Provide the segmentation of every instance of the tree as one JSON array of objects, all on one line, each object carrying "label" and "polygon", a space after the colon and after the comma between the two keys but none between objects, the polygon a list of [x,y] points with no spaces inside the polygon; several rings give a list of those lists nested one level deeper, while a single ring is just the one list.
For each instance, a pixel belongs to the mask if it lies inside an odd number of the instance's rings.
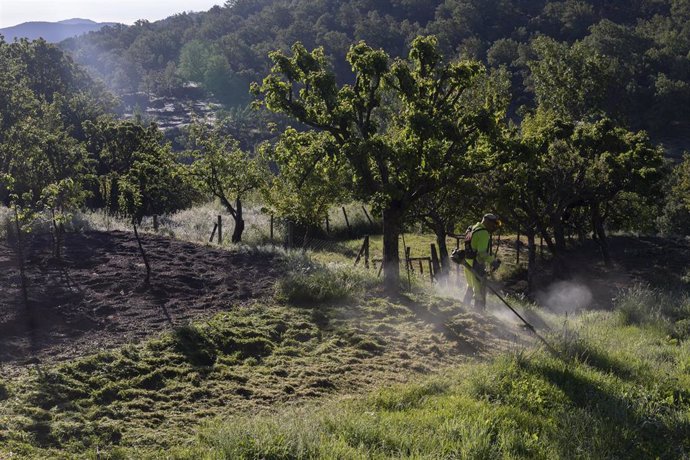
[{"label": "tree", "polygon": [[355,193],[379,209],[383,217],[383,259],[386,287],[391,290],[399,290],[399,251],[398,240],[405,216],[413,204],[448,181],[459,179],[489,159],[488,149],[474,149],[484,134],[496,128],[497,117],[490,107],[468,104],[463,95],[472,88],[482,69],[479,64],[469,61],[444,63],[435,37],[418,37],[413,42],[407,59],[397,59],[391,64],[389,56],[383,50],[375,50],[361,42],[352,46],[347,57],[355,75],[355,84],[338,85],[330,70],[322,47],[309,53],[299,42],[293,46],[291,55],[273,51],[270,56],[275,65],[262,84],[253,86],[253,93],[264,96],[263,103],[271,110],[287,114],[314,130],[325,133],[338,148],[312,160],[311,169],[328,156],[347,163],[352,170]]},{"label": "tree", "polygon": [[191,200],[192,191],[184,173],[182,165],[177,162],[168,144],[163,144],[161,136],[154,123],[147,128],[131,121],[121,121],[102,119],[96,125],[89,125],[90,147],[100,160],[98,181],[103,205],[110,213],[117,213],[130,219],[146,271],[144,287],[150,285],[151,267],[136,226],[145,215],[161,214],[179,209],[182,204]]},{"label": "tree", "polygon": [[137,174],[126,174],[117,178],[117,185],[119,190],[117,208],[119,213],[131,219],[131,222],[140,253],[145,266],[146,274],[143,286],[147,288],[150,284],[151,268],[148,257],[143,245],[137,229],[137,222],[144,213],[143,196],[146,192],[141,182],[137,180]]},{"label": "tree", "polygon": [[50,184],[43,189],[40,199],[40,203],[42,208],[50,213],[52,222],[53,247],[53,255],[58,261],[61,257],[61,251],[65,230],[63,225],[70,220],[73,211],[80,209],[83,205],[88,194],[88,192],[84,190],[81,182],[70,177],[58,181]]},{"label": "tree", "polygon": [[536,105],[566,117],[578,120],[590,114],[599,113],[606,108],[607,89],[616,87],[619,83],[610,72],[611,68],[604,56],[591,51],[581,44],[571,46],[546,37],[538,37],[532,41],[532,48],[536,54],[536,58],[528,62],[533,83]]},{"label": "tree", "polygon": [[663,167],[663,151],[653,146],[645,132],[632,132],[614,123],[611,119],[604,118],[590,123],[579,123],[572,136],[573,147],[586,159],[586,189],[583,194],[582,199],[591,212],[592,225],[605,262],[610,265],[610,260],[605,229],[605,221],[608,214],[607,208],[622,192],[626,192],[650,196],[655,192]]},{"label": "tree", "polygon": [[[313,132],[303,135],[293,129],[286,129],[275,146],[264,144],[263,153],[266,159],[277,166],[276,174],[269,179],[262,188],[262,194],[266,203],[275,214],[288,220],[288,222],[300,225],[305,231],[304,243],[310,229],[319,226],[327,216],[330,208],[344,200],[347,194],[348,169],[345,164],[331,154],[337,147],[332,138],[323,132]],[[313,169],[309,169],[311,165],[323,157]],[[292,242],[292,235],[288,235],[288,241]]]},{"label": "tree", "polygon": [[192,40],[184,45],[180,52],[178,71],[181,77],[188,81],[199,83],[204,81],[207,62],[212,53],[210,45],[199,40]]},{"label": "tree", "polygon": [[565,249],[565,229],[573,210],[585,208],[590,216],[592,228],[606,264],[611,261],[606,242],[605,222],[607,215],[605,208],[623,192],[648,193],[656,186],[663,164],[663,155],[660,150],[652,147],[645,132],[631,132],[605,117],[598,120],[575,122],[544,109],[540,109],[523,120],[519,141],[513,144],[523,152],[519,164],[511,164],[512,183],[521,198],[508,202],[522,213],[528,224],[527,229],[534,225],[558,260]]},{"label": "tree", "polygon": [[256,158],[252,158],[244,151],[240,149],[238,141],[230,137],[221,135],[217,129],[210,130],[204,125],[197,123],[190,128],[190,139],[192,143],[192,154],[196,160],[191,167],[192,174],[196,179],[203,190],[219,199],[228,212],[234,218],[235,226],[232,238],[233,243],[240,243],[245,225],[243,217],[242,201],[248,193],[258,188],[264,179],[265,174]]},{"label": "tree", "polygon": [[[96,163],[96,173],[97,179],[90,184],[96,199],[91,204],[97,207],[104,207],[112,212],[119,213],[134,211],[133,217],[140,221],[144,215],[162,214],[188,207],[196,196],[196,192],[172,150],[170,144],[164,142],[162,134],[154,123],[144,127],[136,121],[121,121],[105,117],[85,124],[88,136],[87,149]],[[138,206],[120,210],[121,179],[126,176],[125,183],[138,184]]]}]

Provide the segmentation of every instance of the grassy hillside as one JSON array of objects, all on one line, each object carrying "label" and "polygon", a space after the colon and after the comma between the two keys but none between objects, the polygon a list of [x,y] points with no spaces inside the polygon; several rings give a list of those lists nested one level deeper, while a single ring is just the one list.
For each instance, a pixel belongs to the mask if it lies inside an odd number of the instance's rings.
[{"label": "grassy hillside", "polygon": [[367,397],[341,401],[321,407],[284,410],[275,415],[256,417],[239,416],[211,424],[201,431],[196,447],[179,452],[179,458],[593,458],[687,458],[690,452],[690,348],[687,343],[690,306],[686,298],[681,301],[658,297],[642,291],[633,291],[619,300],[618,311],[586,314],[572,322],[566,322],[559,333],[552,336],[564,358],[560,359],[538,350],[522,350],[501,355],[486,363],[470,362],[438,376],[403,385],[380,389]]},{"label": "grassy hillside", "polygon": [[230,306],[209,320],[190,323],[139,344],[133,344],[55,365],[46,364],[8,369],[0,397],[0,458],[13,454],[31,458],[67,458],[117,455],[123,449],[134,457],[190,444],[198,425],[211,418],[249,414],[339,394],[357,394],[385,383],[404,382],[411,376],[432,373],[477,357],[486,357],[528,339],[510,324],[460,309],[455,301],[428,296],[423,290],[395,299],[377,296],[378,284],[372,274],[340,264],[322,265],[312,261],[308,254],[284,254],[285,276],[277,285],[274,299]]},{"label": "grassy hillside", "polygon": [[334,262],[319,265],[307,254],[284,254],[285,274],[272,301],[232,307],[206,321],[188,324],[150,340],[57,365],[39,365],[16,371],[0,385],[0,457],[31,458],[538,458],[681,458],[690,452],[690,300],[681,296],[671,297],[636,288],[618,299],[615,311],[590,313],[566,320],[544,313],[542,319],[556,331],[549,338],[561,352],[561,358],[545,354],[500,308],[485,315],[465,310],[452,299],[435,297],[416,282],[413,292],[395,299],[380,297],[374,275]]}]

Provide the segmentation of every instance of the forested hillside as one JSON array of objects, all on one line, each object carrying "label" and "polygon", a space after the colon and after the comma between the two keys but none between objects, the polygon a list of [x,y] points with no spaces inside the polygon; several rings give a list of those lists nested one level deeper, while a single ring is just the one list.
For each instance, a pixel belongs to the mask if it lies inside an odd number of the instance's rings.
[{"label": "forested hillside", "polygon": [[261,79],[269,70],[268,52],[277,49],[286,50],[298,40],[308,49],[323,46],[342,82],[352,75],[344,57],[351,43],[362,39],[372,46],[384,48],[391,56],[405,55],[412,39],[419,34],[435,34],[446,57],[476,57],[492,67],[505,67],[510,73],[513,97],[511,112],[516,117],[523,106],[530,109],[538,102],[570,111],[576,117],[603,111],[634,129],[647,129],[656,139],[680,138],[690,122],[690,0],[639,0],[628,2],[604,0],[570,0],[559,2],[539,0],[424,0],[348,0],[236,0],[199,14],[180,14],[155,23],[141,21],[130,27],[116,26],[62,43],[64,48],[72,52],[78,62],[85,64],[121,94],[141,90],[158,94],[173,93],[187,82],[196,82],[230,106],[246,104],[249,82]]}]

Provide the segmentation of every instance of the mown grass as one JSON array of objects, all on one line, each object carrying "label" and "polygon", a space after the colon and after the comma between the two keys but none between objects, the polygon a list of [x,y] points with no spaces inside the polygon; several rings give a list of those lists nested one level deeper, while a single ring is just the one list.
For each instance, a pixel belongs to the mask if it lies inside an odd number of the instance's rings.
[{"label": "mown grass", "polygon": [[285,253],[286,275],[273,301],[241,307],[233,306],[207,321],[183,325],[160,337],[53,366],[40,365],[0,385],[0,457],[39,458],[138,458],[191,444],[198,425],[206,419],[253,413],[284,404],[328,398],[335,394],[359,394],[381,382],[401,382],[413,375],[431,372],[467,360],[466,349],[471,343],[474,353],[484,354],[507,345],[499,340],[498,324],[458,308],[456,303],[443,299],[385,298],[367,295],[365,290],[376,285],[374,274],[346,266],[325,266],[311,260],[308,254]]},{"label": "mown grass", "polygon": [[[54,366],[36,367],[29,374],[0,383],[0,458],[255,458],[278,459],[323,458],[687,458],[690,454],[690,303],[686,296],[636,288],[620,296],[613,312],[587,313],[562,325],[560,332],[550,337],[565,359],[513,344],[519,335],[514,326],[462,309],[453,300],[431,297],[419,280],[412,291],[398,298],[381,297],[374,271],[351,267],[352,261],[332,253],[285,252],[285,277],[277,286],[274,301],[233,308],[207,321],[184,325],[158,338]],[[405,238],[414,255],[434,241],[428,234]],[[381,239],[372,238],[373,252]],[[467,363],[468,355],[482,358]],[[498,356],[495,352],[518,348]]]},{"label": "mown grass", "polygon": [[[196,446],[176,452],[177,458],[263,458],[284,459],[317,458],[686,458],[690,455],[690,350],[686,334],[674,337],[669,334],[670,322],[654,314],[650,320],[639,317],[631,324],[629,312],[633,307],[645,311],[649,299],[640,291],[633,291],[621,299],[621,311],[587,313],[551,338],[566,359],[560,359],[540,351],[522,351],[506,354],[489,362],[465,364],[448,373],[415,383],[380,389],[368,397],[336,402],[320,407],[285,409],[276,414],[251,418],[239,416],[211,423],[201,431]],[[674,315],[683,316],[688,302],[676,302],[674,307],[663,307]]]}]

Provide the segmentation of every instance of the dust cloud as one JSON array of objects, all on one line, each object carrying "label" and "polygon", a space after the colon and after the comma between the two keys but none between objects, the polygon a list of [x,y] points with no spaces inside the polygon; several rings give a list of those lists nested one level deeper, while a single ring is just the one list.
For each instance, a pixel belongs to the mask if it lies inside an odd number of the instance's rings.
[{"label": "dust cloud", "polygon": [[540,291],[536,294],[536,299],[538,304],[556,314],[573,314],[589,307],[593,300],[593,295],[590,289],[584,284],[575,280],[561,281],[551,284],[547,289]]}]

